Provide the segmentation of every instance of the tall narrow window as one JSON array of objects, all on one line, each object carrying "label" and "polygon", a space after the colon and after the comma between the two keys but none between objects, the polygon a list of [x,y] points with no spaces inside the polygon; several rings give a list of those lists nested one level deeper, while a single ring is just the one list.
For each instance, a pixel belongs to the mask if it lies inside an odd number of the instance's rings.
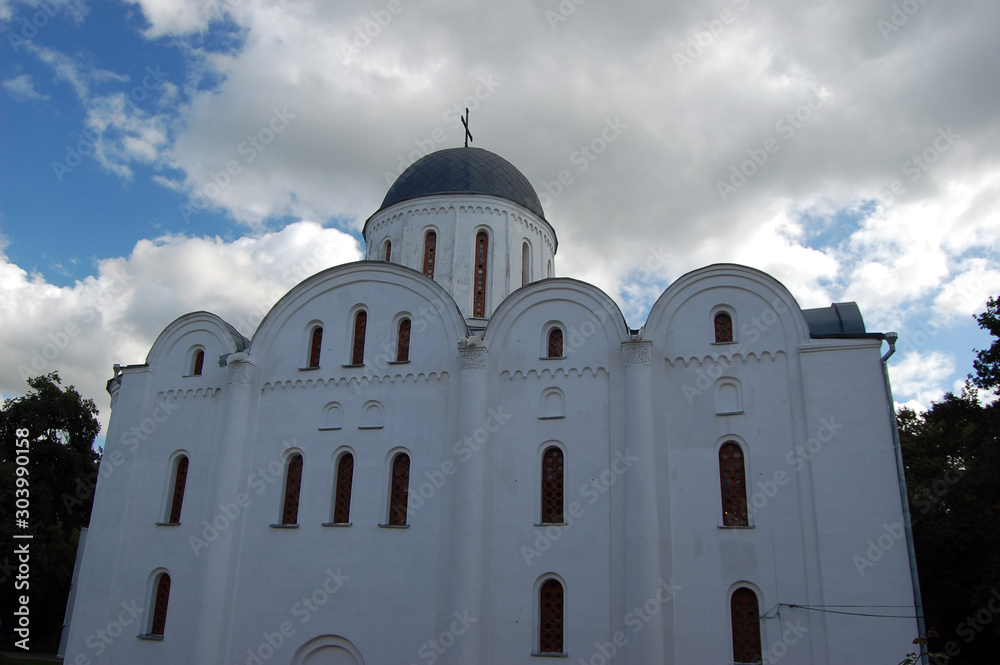
[{"label": "tall narrow window", "polygon": [[282,516],[282,524],[287,525],[293,525],[297,524],[297,515],[298,511],[303,465],[303,459],[301,454],[295,454],[288,460]]},{"label": "tall narrow window", "polygon": [[398,526],[403,526],[407,524],[408,492],[408,487],[410,467],[410,460],[408,454],[400,453],[393,459],[390,495],[389,518],[389,525]]},{"label": "tall narrow window", "polygon": [[486,297],[489,241],[487,232],[481,231],[476,235],[473,305],[473,317],[486,317]]},{"label": "tall narrow window", "polygon": [[558,580],[550,579],[544,582],[539,591],[539,653],[563,653],[564,603],[563,587]]},{"label": "tall narrow window", "polygon": [[725,312],[720,312],[714,317],[715,337],[715,343],[733,342],[733,326],[731,316]]},{"label": "tall narrow window", "polygon": [[168,523],[173,524],[179,524],[183,501],[189,462],[188,457],[181,455],[177,461],[174,476],[174,483],[169,515],[168,519]]},{"label": "tall narrow window", "polygon": [[195,355],[193,364],[192,373],[193,376],[198,376],[202,375],[205,355],[204,350],[198,350]]},{"label": "tall narrow window", "polygon": [[350,522],[350,509],[353,479],[354,459],[352,454],[346,453],[340,458],[337,471],[335,500],[334,507],[333,524],[346,524]]},{"label": "tall narrow window", "polygon": [[521,262],[521,268],[522,276],[521,274],[522,286],[527,285],[530,281],[530,248],[528,242],[526,241],[522,243]]},{"label": "tall narrow window", "polygon": [[436,232],[432,231],[428,231],[425,236],[423,267],[423,273],[428,277],[433,278],[434,274],[436,251]]},{"label": "tall narrow window", "polygon": [[321,326],[317,326],[313,331],[311,337],[309,363],[308,367],[313,368],[319,367],[322,345],[323,329]]},{"label": "tall narrow window", "polygon": [[762,653],[758,601],[756,595],[751,589],[743,587],[736,590],[733,594],[731,601],[731,616],[733,639],[733,658],[735,663],[762,663]]},{"label": "tall narrow window", "polygon": [[547,356],[550,358],[559,358],[563,357],[563,333],[560,327],[554,327],[549,331],[548,342],[548,351]]},{"label": "tall narrow window", "polygon": [[564,459],[562,450],[555,445],[545,450],[543,457],[541,481],[541,524],[559,524],[564,522],[563,504],[564,472]]},{"label": "tall narrow window", "polygon": [[149,634],[163,636],[164,632],[168,606],[171,580],[167,573],[162,573],[159,577],[156,587],[153,602],[153,614],[149,630]]},{"label": "tall narrow window", "polygon": [[396,362],[404,362],[408,360],[411,328],[411,321],[408,317],[400,321],[398,329],[397,339]]},{"label": "tall narrow window", "polygon": [[352,355],[352,365],[362,365],[364,361],[365,338],[367,322],[367,313],[363,310],[357,312],[355,319]]},{"label": "tall narrow window", "polygon": [[391,241],[387,239],[385,243],[383,260],[387,262],[391,261]]},{"label": "tall narrow window", "polygon": [[723,526],[748,526],[748,515],[744,455],[740,446],[734,442],[727,442],[720,448],[719,457],[723,520]]}]

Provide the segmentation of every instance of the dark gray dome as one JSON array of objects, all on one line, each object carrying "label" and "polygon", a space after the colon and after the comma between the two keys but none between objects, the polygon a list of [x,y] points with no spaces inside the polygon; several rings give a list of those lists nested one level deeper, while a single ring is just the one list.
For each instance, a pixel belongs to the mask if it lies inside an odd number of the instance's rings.
[{"label": "dark gray dome", "polygon": [[526,178],[511,164],[501,157],[484,149],[465,147],[440,150],[425,156],[415,162],[397,178],[386,195],[379,210],[409,199],[439,194],[483,194],[495,196],[519,204],[544,219],[544,214],[537,194]]}]

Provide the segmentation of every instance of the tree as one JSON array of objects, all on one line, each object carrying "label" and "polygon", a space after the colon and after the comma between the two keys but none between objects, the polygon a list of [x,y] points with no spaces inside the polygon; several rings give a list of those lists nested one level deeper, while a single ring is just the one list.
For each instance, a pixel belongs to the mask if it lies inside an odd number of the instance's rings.
[{"label": "tree", "polygon": [[934,643],[934,651],[943,651],[954,657],[947,661],[951,665],[995,662],[1000,646],[1000,614],[994,615],[1000,596],[1000,531],[995,524],[1000,517],[1000,402],[982,404],[977,388],[996,389],[1000,375],[1000,324],[997,299],[989,300],[987,311],[976,318],[995,338],[990,348],[976,353],[975,372],[960,395],[949,393],[921,414],[905,408],[897,414],[905,466],[915,546],[926,625],[940,634]]},{"label": "tree", "polygon": [[[0,502],[0,541],[12,544],[14,533],[31,533],[30,547],[29,589],[12,590],[18,566],[9,549],[0,555],[0,580],[4,589],[0,610],[4,621],[13,616],[15,597],[27,592],[30,598],[31,648],[58,644],[73,568],[80,529],[89,523],[99,459],[93,445],[100,430],[95,403],[81,396],[73,386],[63,389],[57,372],[27,380],[31,390],[22,397],[5,400],[0,410],[0,475],[3,498]],[[28,528],[15,528],[15,478],[18,454],[27,458]],[[15,444],[19,438],[28,440],[27,454]],[[5,639],[11,637],[10,631],[4,631]]]},{"label": "tree", "polygon": [[989,331],[995,338],[989,349],[979,350],[973,364],[975,372],[970,378],[974,385],[984,389],[991,390],[1000,387],[1000,297],[989,299],[986,311],[976,317],[980,327]]}]

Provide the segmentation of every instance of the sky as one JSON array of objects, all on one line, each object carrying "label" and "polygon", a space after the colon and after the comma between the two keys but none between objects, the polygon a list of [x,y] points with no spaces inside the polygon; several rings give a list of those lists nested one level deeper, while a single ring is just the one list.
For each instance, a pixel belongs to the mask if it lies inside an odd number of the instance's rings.
[{"label": "sky", "polygon": [[188,311],[212,310],[250,338],[263,315],[293,285],[317,271],[362,257],[361,228],[399,172],[428,152],[464,144],[460,114],[469,107],[473,145],[498,153],[519,168],[534,186],[559,239],[555,273],[594,283],[618,302],[631,328],[641,327],[654,300],[681,274],[716,262],[740,263],[773,274],[805,309],[856,300],[869,330],[901,335],[889,368],[896,403],[922,409],[963,385],[975,352],[992,341],[973,319],[1000,290],[1000,39],[1000,3],[983,0],[684,0],[672,3],[598,0],[380,0],[348,3],[300,0],[0,0],[0,396],[26,393],[25,378],[53,371],[97,403],[106,427],[112,364],[139,364],[164,326]]}]

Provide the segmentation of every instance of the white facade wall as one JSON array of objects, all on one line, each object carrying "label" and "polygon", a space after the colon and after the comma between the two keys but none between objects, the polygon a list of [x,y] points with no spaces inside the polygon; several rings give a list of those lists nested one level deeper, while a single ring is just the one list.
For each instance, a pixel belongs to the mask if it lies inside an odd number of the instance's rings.
[{"label": "white facade wall", "polygon": [[[143,366],[126,367],[112,385],[114,407],[66,654],[68,663],[538,663],[538,587],[551,576],[565,588],[565,651],[571,663],[600,663],[617,641],[615,663],[732,663],[731,592],[751,587],[759,597],[764,658],[789,663],[893,662],[916,634],[916,621],[828,614],[802,607],[914,605],[905,542],[895,538],[876,563],[859,571],[856,558],[903,520],[887,397],[876,338],[812,339],[800,309],[785,288],[764,273],[734,265],[711,266],[680,278],[662,295],[641,332],[630,332],[614,302],[592,285],[569,279],[536,280],[556,249],[549,224],[505,201],[442,196],[401,203],[372,217],[366,229],[370,260],[332,268],[303,281],[273,307],[248,345],[215,316],[200,312],[179,318],[160,335]],[[727,440],[739,443],[745,454],[751,526],[738,529],[722,525],[718,450]],[[470,279],[473,235],[486,225],[492,234],[492,314],[482,335],[469,335]],[[540,526],[541,457],[550,445],[565,451],[565,524]],[[387,528],[391,460],[401,450],[411,457],[408,527]],[[331,526],[336,464],[346,450],[355,456],[350,526]],[[298,527],[280,529],[285,464],[292,453],[304,456]],[[156,572],[168,571],[172,587],[164,637],[145,641]],[[172,490],[171,461],[181,452],[191,459],[180,525],[163,527]],[[438,261],[433,282],[419,273],[426,227],[438,229]],[[354,313],[368,312],[364,366],[351,366]],[[399,317],[413,320],[409,362],[393,363]],[[735,342],[714,344],[713,316],[722,307],[734,318]],[[310,330],[318,324],[324,329],[320,367],[308,369]],[[547,331],[555,324],[564,330],[564,358],[547,358]],[[532,284],[520,289],[522,239],[532,239]],[[204,375],[190,376],[192,350],[205,350]],[[392,263],[373,260],[386,237],[393,239]],[[122,606],[143,608],[133,620]]]}]

